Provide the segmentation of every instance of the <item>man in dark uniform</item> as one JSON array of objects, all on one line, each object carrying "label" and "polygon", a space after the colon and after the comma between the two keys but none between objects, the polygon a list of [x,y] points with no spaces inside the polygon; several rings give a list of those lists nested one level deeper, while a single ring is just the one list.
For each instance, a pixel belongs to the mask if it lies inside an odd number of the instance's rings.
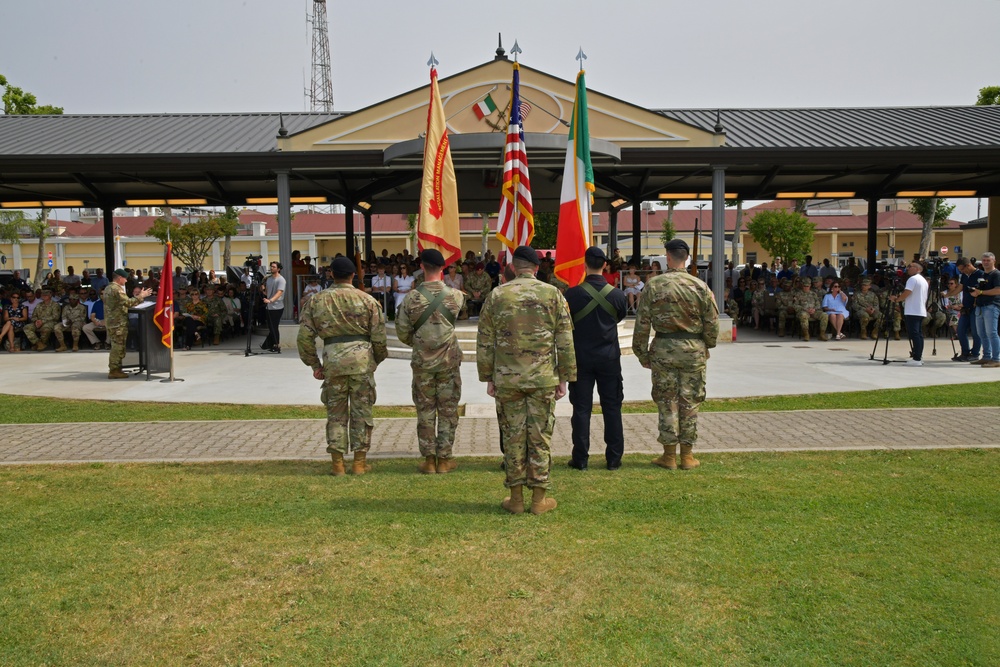
[{"label": "man in dark uniform", "polygon": [[583,284],[566,290],[565,295],[574,323],[573,337],[577,361],[577,381],[569,383],[569,398],[573,407],[572,424],[573,453],[568,466],[580,470],[587,470],[590,441],[590,424],[593,402],[593,390],[596,383],[603,415],[606,464],[609,471],[620,468],[624,447],[621,407],[623,399],[623,385],[617,324],[625,317],[627,310],[627,299],[624,293],[607,282],[602,273],[608,259],[600,247],[589,247],[585,254],[586,276]]}]

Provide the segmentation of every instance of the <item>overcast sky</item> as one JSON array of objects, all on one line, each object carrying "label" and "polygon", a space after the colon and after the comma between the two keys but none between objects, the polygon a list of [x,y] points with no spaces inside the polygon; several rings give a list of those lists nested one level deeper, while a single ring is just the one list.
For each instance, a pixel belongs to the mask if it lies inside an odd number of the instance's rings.
[{"label": "overcast sky", "polygon": [[[428,56],[433,49],[443,78],[493,59],[499,32],[508,51],[516,37],[522,50],[521,63],[571,81],[575,75],[577,50],[584,47],[589,88],[650,108],[957,105],[973,104],[980,87],[1000,84],[1000,0],[704,0],[700,2],[660,0],[536,0],[532,3],[488,3],[452,0],[328,0],[335,109],[355,110],[426,84]],[[36,94],[40,103],[63,106],[67,113],[117,113],[293,111],[306,109],[304,90],[310,81],[311,35],[306,19],[312,0],[6,0],[0,4],[0,71],[14,84]]]}]

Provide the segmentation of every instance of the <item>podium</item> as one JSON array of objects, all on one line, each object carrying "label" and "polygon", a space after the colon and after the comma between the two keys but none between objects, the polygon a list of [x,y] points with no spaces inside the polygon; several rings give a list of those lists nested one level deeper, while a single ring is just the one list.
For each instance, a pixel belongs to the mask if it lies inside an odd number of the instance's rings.
[{"label": "podium", "polygon": [[136,369],[140,373],[145,372],[147,381],[151,379],[151,375],[155,373],[170,373],[170,350],[161,343],[161,332],[154,322],[153,317],[156,305],[154,301],[146,301],[128,310],[129,315],[138,315],[137,338],[138,351],[127,351],[123,364],[123,368]]}]

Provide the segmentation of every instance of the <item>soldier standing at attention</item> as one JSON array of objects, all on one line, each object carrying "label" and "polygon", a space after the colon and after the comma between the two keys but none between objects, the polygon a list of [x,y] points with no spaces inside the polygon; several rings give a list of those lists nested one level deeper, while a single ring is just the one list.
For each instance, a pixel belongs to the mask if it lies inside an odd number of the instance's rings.
[{"label": "soldier standing at attention", "polygon": [[[366,462],[373,426],[372,408],[376,398],[374,374],[376,367],[388,356],[384,316],[380,304],[368,294],[352,286],[356,266],[350,259],[340,256],[333,260],[334,285],[310,297],[301,314],[297,343],[300,359],[313,369],[314,378],[324,381],[321,399],[328,409],[327,450],[332,456],[332,475],[345,475],[344,454],[354,451],[353,473],[361,476],[372,469]],[[324,340],[324,359],[319,358],[316,347],[316,338]]]},{"label": "soldier standing at attention", "polygon": [[[718,308],[711,292],[705,283],[684,271],[690,248],[682,239],[672,239],[666,246],[667,272],[651,279],[644,289],[638,306],[633,337],[633,351],[643,367],[652,369],[652,398],[657,405],[659,414],[659,441],[664,447],[664,454],[651,463],[667,469],[677,469],[677,444],[681,445],[681,470],[688,470],[700,465],[691,452],[697,441],[697,416],[700,403],[705,400],[706,364],[709,349],[716,347],[718,334]],[[655,339],[649,344],[650,328],[655,332]]]},{"label": "soldier standing at attention", "polygon": [[624,449],[624,439],[621,412],[623,396],[623,380],[621,370],[621,352],[618,336],[618,324],[625,318],[627,310],[627,298],[623,291],[609,284],[602,274],[608,259],[600,247],[590,247],[585,252],[586,278],[580,285],[566,290],[565,297],[572,315],[574,327],[573,336],[578,369],[576,382],[569,382],[569,398],[574,410],[571,421],[573,450],[569,466],[579,470],[587,470],[590,441],[590,425],[593,402],[593,390],[596,383],[603,416],[606,466],[610,470],[619,470]]},{"label": "soldier standing at attention", "polygon": [[549,487],[550,447],[556,401],[566,395],[566,383],[576,380],[577,368],[572,336],[572,321],[566,301],[557,288],[537,280],[534,276],[539,264],[537,252],[529,246],[520,246],[513,252],[512,263],[517,274],[514,280],[492,291],[485,301],[480,316],[477,340],[477,364],[480,381],[487,382],[487,393],[496,399],[505,452],[506,485],[511,494],[500,505],[513,514],[524,513],[523,488],[526,484],[533,492],[530,511],[537,515],[556,508],[556,501],[545,496]]},{"label": "soldier standing at attention", "polygon": [[411,366],[413,375],[412,394],[417,413],[417,433],[420,452],[425,460],[419,467],[420,472],[427,474],[452,472],[457,466],[452,451],[459,418],[458,407],[461,394],[461,373],[462,352],[453,326],[465,302],[464,294],[445,285],[442,280],[443,256],[437,249],[426,249],[419,255],[425,278],[421,285],[407,294],[396,317],[396,332],[400,341],[412,347]]},{"label": "soldier standing at attention", "polygon": [[125,354],[125,347],[128,334],[128,309],[140,303],[152,293],[150,289],[142,289],[137,296],[128,297],[125,291],[125,285],[129,277],[128,271],[120,268],[114,271],[112,282],[105,288],[103,299],[105,306],[105,324],[110,347],[108,379],[123,379],[129,376],[122,371],[121,367]]}]

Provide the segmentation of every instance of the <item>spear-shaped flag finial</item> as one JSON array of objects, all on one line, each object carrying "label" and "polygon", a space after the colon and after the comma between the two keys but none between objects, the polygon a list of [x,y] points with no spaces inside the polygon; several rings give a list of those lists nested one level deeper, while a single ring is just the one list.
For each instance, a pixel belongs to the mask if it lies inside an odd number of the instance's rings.
[{"label": "spear-shaped flag finial", "polygon": [[433,52],[432,50],[429,60],[427,61],[427,65],[432,68],[439,64],[439,62],[435,57]]},{"label": "spear-shaped flag finial", "polygon": [[580,63],[580,70],[583,71],[583,61],[587,59],[586,55],[583,51],[581,46],[577,55],[575,59],[577,59]]},{"label": "spear-shaped flag finial", "polygon": [[518,59],[518,54],[523,53],[519,46],[516,39],[515,42],[510,52],[514,55],[515,63]]}]

